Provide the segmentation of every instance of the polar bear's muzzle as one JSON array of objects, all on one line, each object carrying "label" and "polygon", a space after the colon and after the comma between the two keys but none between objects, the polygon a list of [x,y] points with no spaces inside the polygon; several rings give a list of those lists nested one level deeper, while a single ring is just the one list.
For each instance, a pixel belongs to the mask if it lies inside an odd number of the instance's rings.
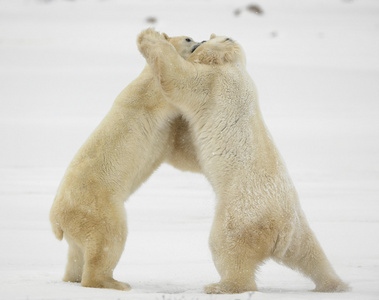
[{"label": "polar bear's muzzle", "polygon": [[202,44],[206,42],[207,41],[202,41],[202,42],[197,44],[192,48],[191,53],[192,53]]}]

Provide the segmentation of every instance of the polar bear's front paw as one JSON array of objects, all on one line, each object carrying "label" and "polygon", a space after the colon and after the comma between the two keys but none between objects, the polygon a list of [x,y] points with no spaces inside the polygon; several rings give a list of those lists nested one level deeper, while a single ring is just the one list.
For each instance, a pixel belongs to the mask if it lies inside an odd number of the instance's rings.
[{"label": "polar bear's front paw", "polygon": [[164,40],[164,37],[158,32],[151,28],[149,28],[147,29],[142,31],[138,36],[137,40],[137,44],[139,49],[145,45],[150,44],[150,46],[160,40]]},{"label": "polar bear's front paw", "polygon": [[141,32],[138,36],[137,41],[137,45],[139,50],[143,56],[147,59],[152,55],[151,53],[156,47],[157,49],[157,44],[160,40],[164,40],[164,37],[159,34],[158,32],[151,28],[150,28]]}]

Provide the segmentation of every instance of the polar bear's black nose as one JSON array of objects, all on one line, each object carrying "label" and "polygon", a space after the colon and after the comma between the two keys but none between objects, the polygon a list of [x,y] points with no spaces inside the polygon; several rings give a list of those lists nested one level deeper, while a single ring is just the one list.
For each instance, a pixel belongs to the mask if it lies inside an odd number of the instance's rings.
[{"label": "polar bear's black nose", "polygon": [[200,43],[198,44],[197,44],[192,48],[191,53],[192,53],[202,44]]},{"label": "polar bear's black nose", "polygon": [[202,44],[206,42],[207,41],[203,41],[200,43],[196,44],[193,48],[191,52],[192,53]]}]

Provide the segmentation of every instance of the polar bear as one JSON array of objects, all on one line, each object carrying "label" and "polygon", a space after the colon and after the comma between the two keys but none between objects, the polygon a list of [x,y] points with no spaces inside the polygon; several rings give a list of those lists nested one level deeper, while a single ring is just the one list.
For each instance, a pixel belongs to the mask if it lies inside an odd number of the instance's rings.
[{"label": "polar bear", "polygon": [[163,92],[168,101],[180,108],[185,118],[189,121],[202,170],[210,182],[216,194],[217,200],[215,215],[210,235],[210,246],[214,262],[221,278],[220,282],[205,286],[205,293],[239,293],[247,291],[256,291],[255,274],[258,267],[267,259],[271,258],[310,277],[316,285],[315,291],[324,292],[339,292],[348,290],[348,286],[336,274],[310,228],[299,203],[297,194],[281,157],[264,123],[260,110],[255,85],[246,70],[245,57],[241,46],[230,38],[212,35],[210,40],[198,46],[186,61],[180,57],[172,46],[159,34],[150,28],[142,32],[137,39],[138,47],[160,84]]},{"label": "polar bear", "polygon": [[[69,245],[68,261],[63,281],[80,282],[82,286],[123,290],[130,290],[130,285],[113,279],[113,271],[123,251],[127,233],[126,216],[123,203],[151,174],[164,160],[183,170],[201,172],[186,123],[181,117],[178,109],[164,100],[160,88],[151,71],[150,67],[146,66],[142,73],[120,93],[108,114],[80,149],[70,164],[58,189],[50,214],[50,219],[54,233],[58,239],[65,238]],[[198,43],[187,37],[169,37],[163,33],[163,38],[173,46],[181,57],[187,58]]]}]

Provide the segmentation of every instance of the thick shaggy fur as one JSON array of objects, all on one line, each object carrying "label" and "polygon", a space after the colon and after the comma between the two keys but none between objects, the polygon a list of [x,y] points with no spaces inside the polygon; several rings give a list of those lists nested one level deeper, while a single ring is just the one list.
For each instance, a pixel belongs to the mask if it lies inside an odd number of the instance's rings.
[{"label": "thick shaggy fur", "polygon": [[[124,202],[151,174],[164,160],[181,169],[200,172],[200,170],[186,121],[180,117],[178,109],[163,99],[161,90],[151,71],[150,67],[146,66],[142,73],[120,93],[110,111],[98,127],[80,149],[69,166],[59,188],[50,213],[50,218],[53,230],[58,239],[65,238],[69,245],[68,259],[64,281],[79,282],[85,287],[108,288],[123,290],[130,290],[130,285],[113,279],[113,272],[123,251],[127,233],[126,215],[124,208]],[[164,34],[162,36],[182,58],[188,58],[196,43],[187,37],[178,37],[170,38]]]},{"label": "thick shaggy fur", "polygon": [[221,277],[220,282],[205,287],[206,293],[239,293],[247,291],[256,291],[255,274],[257,269],[266,259],[271,258],[291,268],[298,270],[313,280],[316,286],[316,291],[325,292],[336,292],[345,291],[349,288],[336,274],[310,228],[299,203],[297,194],[281,157],[265,125],[259,108],[256,88],[245,68],[245,57],[240,45],[228,38],[212,35],[210,40],[200,45],[186,61],[179,56],[172,45],[154,30],[149,29],[139,34],[138,47],[152,69],[168,101],[180,108],[190,125],[202,169],[214,188],[217,198],[217,203],[214,221],[210,236],[210,245],[215,265]]}]

